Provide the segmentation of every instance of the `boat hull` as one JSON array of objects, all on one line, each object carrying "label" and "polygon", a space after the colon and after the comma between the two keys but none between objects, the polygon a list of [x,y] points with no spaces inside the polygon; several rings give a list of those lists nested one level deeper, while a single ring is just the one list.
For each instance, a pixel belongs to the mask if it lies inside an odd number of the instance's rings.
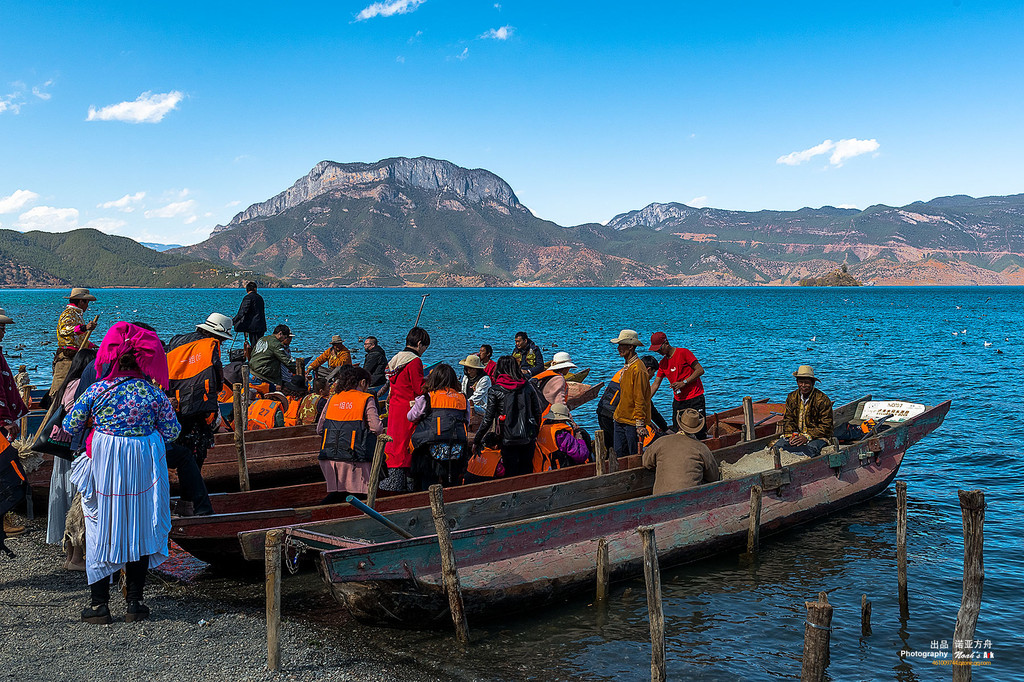
[{"label": "boat hull", "polygon": [[[749,519],[749,496],[752,485],[763,486],[761,535],[768,536],[820,519],[866,500],[885,490],[896,476],[908,448],[940,425],[950,407],[948,402],[931,409],[912,422],[894,428],[870,440],[843,447],[839,453],[806,460],[787,467],[661,496],[648,496],[530,520],[456,532],[453,541],[466,611],[470,618],[484,619],[539,607],[595,584],[597,540],[604,537],[608,544],[613,580],[641,575],[643,550],[636,527],[654,525],[660,562],[665,566],[691,562],[744,547]],[[357,619],[377,624],[411,627],[448,626],[448,603],[441,586],[439,550],[434,536],[367,547],[325,551],[321,556],[321,574],[336,597]]]}]

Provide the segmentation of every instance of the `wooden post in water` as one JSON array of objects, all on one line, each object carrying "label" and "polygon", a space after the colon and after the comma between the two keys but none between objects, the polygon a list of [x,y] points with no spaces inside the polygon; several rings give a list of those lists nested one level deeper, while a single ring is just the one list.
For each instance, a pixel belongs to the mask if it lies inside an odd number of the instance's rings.
[{"label": "wooden post in water", "polygon": [[[985,504],[983,491],[977,490],[967,491],[959,490],[958,494],[962,511],[964,535],[964,561],[962,602],[958,612],[954,635],[954,657],[961,650],[969,657],[973,647],[969,644],[973,639],[980,610],[984,577],[983,556],[983,531]],[[954,658],[953,682],[966,682],[971,680],[971,667],[969,658],[959,659]],[[956,660],[962,660],[966,665],[956,665]]]},{"label": "wooden post in water", "polygon": [[281,605],[281,572],[282,542],[285,530],[281,529],[274,529],[267,532],[265,542],[265,571],[266,605],[267,651],[267,666],[270,671],[280,671],[280,627]]},{"label": "wooden post in water", "polygon": [[468,644],[469,640],[468,630],[455,556],[450,533],[444,510],[443,491],[442,486],[438,484],[430,485],[429,494],[432,514],[437,534],[440,550],[442,569],[442,579],[449,601],[450,609],[458,641],[463,644]]},{"label": "wooden post in water", "polygon": [[763,488],[759,485],[755,485],[751,487],[750,496],[750,508],[748,532],[747,545],[747,555],[752,556],[758,553],[760,520],[762,503]]},{"label": "wooden post in water", "polygon": [[610,580],[610,568],[607,538],[600,538],[598,544],[596,562],[597,575],[596,576],[596,600],[602,602],[607,599],[608,587]]},{"label": "wooden post in water", "polygon": [[907,536],[907,482],[899,479],[895,484],[897,500],[897,527],[896,531],[897,545],[898,593],[898,599],[901,616],[905,618],[909,615],[909,606],[907,576],[907,550],[906,546]]},{"label": "wooden post in water", "polygon": [[805,624],[805,634],[801,678],[801,682],[821,682],[825,677],[825,672],[829,662],[829,651],[831,623],[834,608],[829,604],[826,592],[820,592],[816,602],[805,602],[807,613]]},{"label": "wooden post in water", "polygon": [[367,496],[367,505],[371,508],[375,508],[375,503],[378,492],[380,478],[384,464],[384,452],[385,444],[394,440],[385,434],[381,434],[377,436],[377,441],[371,467],[370,477]]},{"label": "wooden post in water", "polygon": [[595,432],[595,436],[593,441],[595,450],[595,475],[604,475],[607,471],[607,462],[609,455],[605,442],[603,431],[599,429]]},{"label": "wooden post in water", "polygon": [[754,423],[753,404],[751,396],[744,396],[742,404],[744,424],[743,431],[743,440],[746,441],[754,440]]},{"label": "wooden post in water", "polygon": [[[21,389],[21,397],[26,406],[30,408],[31,398],[31,390],[32,386],[26,386]],[[27,434],[28,426],[28,412],[21,419],[20,426],[21,438],[26,439],[30,436]]]},{"label": "wooden post in water", "polygon": [[244,363],[241,368],[242,404],[244,409],[245,421],[247,421],[248,411],[250,403],[250,385],[249,381],[250,373],[248,363]]},{"label": "wooden post in water", "polygon": [[236,383],[233,387],[234,435],[234,441],[238,463],[239,486],[242,492],[250,491],[250,483],[245,450],[244,432],[247,421],[242,398],[243,385]]},{"label": "wooden post in water", "polygon": [[861,620],[862,636],[870,636],[872,633],[871,622],[871,613],[872,609],[871,602],[867,600],[866,594],[862,594],[861,615]]},{"label": "wooden post in water", "polygon": [[643,559],[652,646],[651,673],[652,682],[664,682],[666,678],[666,655],[664,625],[664,616],[661,592],[660,569],[658,558],[656,540],[653,526],[641,526],[637,529],[642,539],[644,552]]}]

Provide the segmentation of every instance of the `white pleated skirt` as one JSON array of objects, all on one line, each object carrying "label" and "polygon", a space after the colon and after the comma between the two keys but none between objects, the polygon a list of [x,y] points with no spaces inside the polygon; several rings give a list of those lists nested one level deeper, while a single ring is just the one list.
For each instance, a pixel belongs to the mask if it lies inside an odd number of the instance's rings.
[{"label": "white pleated skirt", "polygon": [[67,515],[71,507],[76,491],[70,479],[72,461],[54,456],[49,493],[46,542],[50,544],[62,544],[66,528],[65,524]]},{"label": "white pleated skirt", "polygon": [[169,504],[169,483],[164,440],[157,431],[145,437],[117,436],[95,432],[91,447],[92,457],[80,457],[73,463],[71,480],[81,493],[86,527],[86,565],[88,582],[92,584],[122,569],[126,563],[148,555],[150,569],[168,559],[168,535],[171,527]]}]

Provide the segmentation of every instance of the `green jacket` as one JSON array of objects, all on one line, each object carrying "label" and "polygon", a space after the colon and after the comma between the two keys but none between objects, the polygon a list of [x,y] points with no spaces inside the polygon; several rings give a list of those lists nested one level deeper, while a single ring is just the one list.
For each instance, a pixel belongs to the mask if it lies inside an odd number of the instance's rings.
[{"label": "green jacket", "polygon": [[830,440],[833,435],[833,420],[832,403],[826,395],[815,387],[809,396],[807,406],[803,406],[799,390],[791,392],[787,397],[782,429],[784,436],[788,436],[795,432],[805,433],[809,440],[821,439]]},{"label": "green jacket", "polygon": [[259,339],[252,351],[249,363],[250,371],[257,376],[271,383],[278,385],[282,383],[281,365],[286,366],[290,371],[294,371],[294,361],[289,358],[284,350],[283,344],[274,335],[268,335]]}]

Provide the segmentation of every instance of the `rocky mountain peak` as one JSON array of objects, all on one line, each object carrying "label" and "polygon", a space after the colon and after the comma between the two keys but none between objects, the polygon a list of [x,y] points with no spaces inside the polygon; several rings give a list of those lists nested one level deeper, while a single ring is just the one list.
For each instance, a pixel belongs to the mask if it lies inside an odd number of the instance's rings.
[{"label": "rocky mountain peak", "polygon": [[655,202],[648,205],[642,209],[620,214],[608,222],[607,227],[612,229],[619,230],[640,226],[661,229],[667,224],[678,223],[699,212],[699,210],[680,203],[659,203]]},{"label": "rocky mountain peak", "polygon": [[250,219],[271,217],[328,192],[363,193],[372,186],[384,184],[411,187],[435,193],[451,193],[471,203],[497,202],[511,210],[527,211],[508,184],[495,174],[483,169],[466,169],[447,161],[424,157],[411,158],[399,157],[379,161],[375,163],[339,163],[325,160],[315,165],[309,173],[296,181],[291,187],[266,201],[254,204],[238,214],[226,225],[219,225],[214,228],[213,234],[229,230]]}]

